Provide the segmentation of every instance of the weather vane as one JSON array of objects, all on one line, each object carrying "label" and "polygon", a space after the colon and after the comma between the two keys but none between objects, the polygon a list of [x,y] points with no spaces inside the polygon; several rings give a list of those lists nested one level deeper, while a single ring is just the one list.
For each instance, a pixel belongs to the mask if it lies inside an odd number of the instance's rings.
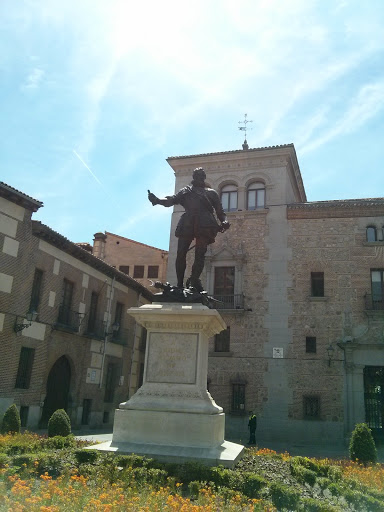
[{"label": "weather vane", "polygon": [[[244,131],[245,135],[245,139],[243,145],[243,149],[249,149],[246,136],[247,132],[247,124],[254,121],[250,120],[247,119],[247,114],[244,114],[244,121],[240,121],[237,123],[242,124],[245,126],[240,126],[239,129],[240,131]],[[248,129],[250,129],[249,127]]]}]

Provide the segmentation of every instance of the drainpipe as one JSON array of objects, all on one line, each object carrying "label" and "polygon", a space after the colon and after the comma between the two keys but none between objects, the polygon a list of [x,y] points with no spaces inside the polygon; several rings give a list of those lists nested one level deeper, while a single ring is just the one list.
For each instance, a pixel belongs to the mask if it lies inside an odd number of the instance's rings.
[{"label": "drainpipe", "polygon": [[[128,396],[128,400],[130,397],[130,393],[132,381],[133,367],[133,361],[137,343],[137,329],[138,325],[136,321],[135,320],[135,324],[133,338],[133,345],[132,349],[130,365],[129,377]],[[141,294],[139,291],[138,296],[137,303],[137,307],[140,307],[140,302]]]},{"label": "drainpipe", "polygon": [[100,389],[102,388],[104,368],[105,363],[106,349],[108,338],[109,332],[111,313],[112,300],[115,280],[115,276],[114,276],[111,282],[111,287],[110,296],[108,301],[107,312],[107,317],[104,335],[104,343],[101,370],[99,388]]}]

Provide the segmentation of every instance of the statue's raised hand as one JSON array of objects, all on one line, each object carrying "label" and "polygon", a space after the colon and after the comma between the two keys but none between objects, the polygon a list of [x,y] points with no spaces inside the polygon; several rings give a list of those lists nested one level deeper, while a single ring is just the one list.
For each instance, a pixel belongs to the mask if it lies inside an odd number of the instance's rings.
[{"label": "statue's raised hand", "polygon": [[148,190],[148,198],[152,205],[156,205],[159,204],[159,198]]}]

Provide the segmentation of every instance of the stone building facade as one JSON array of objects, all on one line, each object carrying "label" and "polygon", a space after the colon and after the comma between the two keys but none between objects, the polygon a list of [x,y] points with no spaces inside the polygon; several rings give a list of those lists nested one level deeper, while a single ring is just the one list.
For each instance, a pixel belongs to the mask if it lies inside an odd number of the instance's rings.
[{"label": "stone building facade", "polygon": [[132,277],[144,286],[150,289],[151,281],[159,280],[163,283],[166,279],[168,256],[168,252],[115,234],[108,232],[99,232],[94,235],[93,254],[107,263]]},{"label": "stone building facade", "polygon": [[[214,399],[226,412],[227,436],[246,440],[248,413],[252,409],[258,416],[257,438],[264,441],[341,443],[347,438],[356,423],[367,421],[376,436],[383,436],[384,429],[384,198],[313,202],[307,200],[294,145],[290,145],[216,153],[169,158],[168,162],[176,174],[175,191],[190,183],[193,169],[202,165],[206,171],[208,184],[219,192],[231,226],[225,234],[219,234],[208,250],[203,278],[207,291],[221,301],[218,305],[228,329],[211,340],[208,385]],[[174,233],[183,208],[175,205],[172,220],[167,281],[176,282],[174,267],[177,245]]]},{"label": "stone building facade", "polygon": [[60,407],[66,409],[71,418],[73,426],[87,425],[91,427],[112,426],[115,407],[134,393],[139,385],[145,346],[144,333],[127,313],[127,308],[149,302],[153,295],[136,281],[31,217],[43,204],[5,184],[0,182],[0,343],[1,347],[0,370],[0,415],[13,402],[19,407],[23,426],[30,428],[44,427],[53,411]]}]

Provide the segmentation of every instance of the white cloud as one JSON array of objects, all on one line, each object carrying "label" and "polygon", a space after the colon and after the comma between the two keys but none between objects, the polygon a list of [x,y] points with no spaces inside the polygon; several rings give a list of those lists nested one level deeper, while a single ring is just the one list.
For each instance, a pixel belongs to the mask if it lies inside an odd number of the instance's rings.
[{"label": "white cloud", "polygon": [[45,73],[44,70],[38,67],[35,67],[28,75],[25,80],[25,81],[22,85],[22,89],[24,90],[33,89],[37,89],[41,83]]},{"label": "white cloud", "polygon": [[384,110],[384,80],[374,83],[368,84],[361,88],[357,95],[350,100],[348,107],[342,116],[332,122],[332,127],[306,145],[300,148],[300,153],[304,154],[314,150],[333,139],[356,131]]}]

